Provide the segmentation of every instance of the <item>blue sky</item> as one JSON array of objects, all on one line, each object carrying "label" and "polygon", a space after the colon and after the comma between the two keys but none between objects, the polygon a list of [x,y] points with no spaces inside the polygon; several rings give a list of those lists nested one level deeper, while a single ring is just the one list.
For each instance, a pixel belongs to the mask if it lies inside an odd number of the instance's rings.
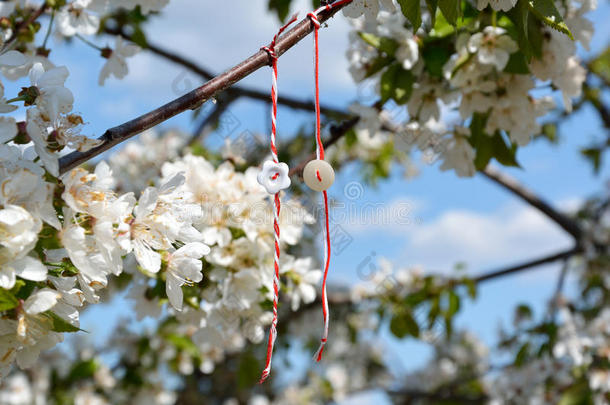
[{"label": "blue sky", "polygon": [[[362,226],[358,224],[341,224],[354,239],[353,243],[333,260],[330,280],[335,283],[351,283],[359,281],[355,269],[371,252],[403,265],[419,265],[448,272],[456,262],[465,262],[471,274],[545,255],[569,246],[570,241],[559,228],[545,218],[481,176],[461,180],[451,172],[440,172],[438,165],[420,163],[421,175],[405,180],[397,167],[393,176],[376,187],[366,187],[361,198],[349,201],[342,192],[350,182],[360,181],[358,167],[349,164],[339,175],[330,195],[359,209],[366,204],[408,204],[410,221],[407,225]],[[67,84],[77,96],[75,110],[81,112],[88,123],[87,133],[98,136],[106,129],[155,108],[200,83],[200,79],[181,68],[143,52],[130,61],[130,75],[124,80],[110,79],[104,88],[97,85],[97,77],[103,63],[97,51],[78,41],[56,47],[51,56],[56,65],[67,65],[71,73]],[[278,26],[276,17],[266,12],[265,1],[233,0],[232,7],[219,7],[217,1],[173,0],[162,16],[154,19],[147,29],[151,42],[183,54],[215,72],[224,70],[248,56],[270,41]],[[584,198],[602,190],[610,172],[608,163],[602,168],[600,176],[593,176],[591,168],[576,150],[604,134],[595,112],[585,109],[562,126],[560,145],[539,141],[520,150],[518,157],[523,169],[504,169],[556,205],[568,209]],[[554,289],[558,266],[552,265],[535,271],[485,284],[476,303],[466,305],[457,325],[472,327],[489,345],[495,341],[499,322],[509,320],[515,303],[526,301],[542,308]],[[322,103],[344,109],[358,97],[359,91],[348,76],[345,55],[349,25],[340,14],[321,33]],[[306,38],[280,59],[279,94],[309,99],[313,97],[312,74],[312,42]],[[125,312],[126,301],[91,308],[83,315],[82,326],[98,342],[102,341]],[[238,131],[267,132],[268,109],[267,104],[242,100],[232,106],[229,111],[240,123]],[[410,370],[424,362],[427,352],[418,345],[386,339],[392,355],[399,352],[397,371]],[[286,137],[303,124],[311,124],[314,116],[279,108],[279,138]],[[610,7],[603,1],[600,10],[591,15],[597,28],[592,44],[593,51],[603,48],[610,37],[610,26],[602,22],[610,20]],[[243,84],[267,91],[270,85],[270,70],[265,68],[247,78]],[[188,131],[196,127],[188,112],[163,124],[164,128],[178,127]],[[312,2],[301,0],[295,8],[303,17]],[[213,144],[221,139],[210,135]]]}]

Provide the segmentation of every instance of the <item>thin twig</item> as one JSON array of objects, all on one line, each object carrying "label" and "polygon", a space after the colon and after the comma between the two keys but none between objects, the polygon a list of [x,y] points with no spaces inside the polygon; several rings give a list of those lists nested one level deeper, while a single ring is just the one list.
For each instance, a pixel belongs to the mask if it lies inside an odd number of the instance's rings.
[{"label": "thin twig", "polygon": [[389,391],[388,394],[395,397],[401,397],[403,400],[402,404],[407,405],[418,403],[422,400],[427,401],[433,401],[429,403],[458,403],[464,405],[481,405],[487,403],[489,400],[488,396],[484,395],[474,396],[463,395],[451,393],[435,392],[431,392],[416,390],[402,390],[398,391]]},{"label": "thin twig", "polygon": [[[189,109],[196,109],[216,94],[230,87],[237,82],[270,63],[270,57],[267,52],[260,50],[253,55],[227,71],[209,81],[202,86],[152,111],[132,120],[108,130],[98,139],[103,142],[98,146],[86,152],[73,152],[60,159],[60,172],[63,173],[106,151],[124,141],[173,117]],[[310,18],[305,18],[283,36],[279,40],[275,47],[278,58],[312,32],[313,28]],[[328,11],[321,12],[319,18],[320,22],[326,21],[349,2]]]},{"label": "thin twig", "polygon": [[559,274],[556,287],[550,305],[549,312],[549,316],[552,321],[555,322],[556,317],[559,307],[560,309],[563,294],[563,290],[567,276],[569,268],[569,263],[565,260]]},{"label": "thin twig", "polygon": [[27,19],[23,21],[15,27],[13,32],[2,48],[2,52],[8,49],[10,49],[13,43],[17,38],[19,34],[22,29],[27,27],[39,18],[46,10],[48,6],[46,0],[42,5],[31,14]]},{"label": "thin twig", "polygon": [[213,111],[206,117],[202,121],[192,135],[188,145],[191,146],[200,140],[203,135],[206,134],[208,128],[213,127],[222,115],[236,99],[238,98],[231,93],[225,97],[217,99],[216,105]]},{"label": "thin twig", "polygon": [[[337,142],[351,130],[359,121],[359,117],[354,117],[345,121],[341,124],[337,126],[331,126],[330,131],[331,135],[329,139],[324,142],[324,147],[325,149],[331,146]],[[308,162],[316,158],[316,153],[312,153],[298,165],[290,170],[289,173],[290,176],[297,175],[301,175],[301,174]]]},{"label": "thin twig", "polygon": [[540,258],[517,265],[502,269],[485,273],[473,279],[476,283],[480,283],[515,273],[545,264],[567,259],[582,252],[581,247],[574,247],[574,248]]}]

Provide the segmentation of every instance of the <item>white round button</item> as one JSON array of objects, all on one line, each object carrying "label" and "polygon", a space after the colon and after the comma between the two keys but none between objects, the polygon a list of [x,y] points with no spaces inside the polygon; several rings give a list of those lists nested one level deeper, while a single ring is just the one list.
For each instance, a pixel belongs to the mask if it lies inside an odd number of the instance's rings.
[{"label": "white round button", "polygon": [[334,183],[335,175],[332,166],[324,160],[312,160],[304,167],[303,176],[304,180],[308,187],[315,191],[323,191],[328,189]]}]

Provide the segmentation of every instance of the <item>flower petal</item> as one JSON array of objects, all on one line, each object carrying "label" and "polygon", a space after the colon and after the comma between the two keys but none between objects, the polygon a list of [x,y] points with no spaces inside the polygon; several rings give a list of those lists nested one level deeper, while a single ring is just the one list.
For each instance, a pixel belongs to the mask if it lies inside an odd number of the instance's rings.
[{"label": "flower petal", "polygon": [[18,276],[24,279],[32,281],[45,281],[47,277],[48,270],[39,260],[28,256],[27,256],[12,263],[12,267],[13,266],[17,275]]},{"label": "flower petal", "polygon": [[181,311],[182,309],[183,297],[183,293],[181,288],[182,282],[176,277],[172,274],[168,272],[166,283],[166,293],[171,304],[176,310]]},{"label": "flower petal", "polygon": [[17,66],[21,66],[27,63],[27,58],[23,54],[15,50],[11,50],[1,55],[0,56],[0,65],[11,66],[13,67]]},{"label": "flower petal", "polygon": [[58,300],[62,295],[56,291],[51,289],[46,288],[40,290],[32,295],[25,301],[24,305],[24,309],[28,315],[33,315],[38,314],[49,310],[56,304]]}]

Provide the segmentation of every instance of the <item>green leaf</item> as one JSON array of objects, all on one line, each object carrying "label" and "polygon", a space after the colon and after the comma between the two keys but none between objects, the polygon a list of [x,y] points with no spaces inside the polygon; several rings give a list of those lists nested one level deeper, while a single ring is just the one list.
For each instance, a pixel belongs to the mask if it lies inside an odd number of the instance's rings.
[{"label": "green leaf", "polygon": [[166,336],[166,340],[172,344],[180,351],[182,351],[188,354],[192,357],[196,358],[200,358],[201,354],[198,348],[192,341],[192,340],[185,336],[176,334],[170,334]]},{"label": "green leaf", "polygon": [[447,47],[448,41],[442,40],[433,41],[427,42],[422,51],[422,55],[426,69],[431,76],[439,77],[443,77],[443,67],[452,55],[452,51]]},{"label": "green leaf", "polygon": [[231,232],[232,239],[235,240],[236,240],[242,237],[245,237],[246,235],[245,231],[242,229],[241,228],[229,227],[229,231]]},{"label": "green leaf", "polygon": [[290,8],[291,0],[269,0],[268,7],[269,10],[275,11],[280,21],[284,21],[288,15]]},{"label": "green leaf", "polygon": [[12,292],[4,289],[0,287],[0,311],[5,311],[10,310],[16,307],[19,303],[19,302]]},{"label": "green leaf", "polygon": [[381,101],[384,103],[390,99],[395,100],[397,104],[405,104],[411,96],[414,77],[410,71],[404,70],[397,62],[389,67],[382,75],[380,85]]},{"label": "green leaf", "polygon": [[598,174],[601,167],[602,159],[602,150],[599,148],[585,148],[580,151],[583,156],[588,160],[589,160],[593,167],[595,173]]},{"label": "green leaf", "polygon": [[518,319],[523,320],[531,320],[533,317],[533,312],[531,308],[531,307],[526,304],[521,304],[516,307],[515,311],[515,315]]},{"label": "green leaf", "polygon": [[420,332],[419,327],[417,323],[411,313],[412,312],[406,311],[401,309],[399,313],[394,314],[391,320],[390,325],[390,330],[395,336],[399,338],[403,338],[409,335],[416,337],[418,337]]},{"label": "green leaf", "polygon": [[363,41],[379,50],[387,55],[392,56],[394,55],[399,46],[397,42],[393,39],[385,37],[378,36],[370,33],[360,32],[358,34]]},{"label": "green leaf", "polygon": [[460,0],[438,0],[438,6],[446,20],[450,25],[456,26],[458,18],[460,15]]},{"label": "green leaf", "polygon": [[487,119],[487,115],[476,113],[473,116],[470,126],[471,134],[468,140],[476,151],[475,161],[474,163],[477,170],[482,170],[487,166],[493,155],[493,149],[489,135],[486,134],[484,130]]},{"label": "green leaf", "polygon": [[483,170],[488,165],[492,158],[494,158],[503,165],[513,167],[521,167],[516,159],[517,146],[507,143],[499,131],[490,136],[485,132],[485,128],[487,117],[485,114],[475,113],[470,126],[471,135],[468,139],[470,143],[476,151],[475,166],[478,170]]},{"label": "green leaf", "polygon": [[564,21],[563,18],[555,6],[553,0],[528,0],[528,6],[530,10],[540,21],[554,29],[567,35],[570,39],[574,40],[573,35]]},{"label": "green leaf", "polygon": [[254,385],[257,381],[260,375],[260,368],[257,357],[248,352],[241,356],[237,372],[237,380],[238,388],[242,390],[250,387]]},{"label": "green leaf", "polygon": [[511,54],[508,62],[503,71],[507,73],[520,74],[526,74],[530,73],[528,65],[527,59],[524,53],[520,51]]},{"label": "green leaf", "polygon": [[17,280],[15,285],[11,291],[17,299],[26,300],[31,294],[33,290],[37,287],[37,283],[35,282],[23,280]]},{"label": "green leaf", "polygon": [[520,348],[515,358],[515,360],[514,365],[518,367],[524,364],[524,363],[527,359],[529,355],[530,342],[525,342]]},{"label": "green leaf", "polygon": [[593,73],[601,77],[606,83],[610,83],[610,46],[607,49],[589,63],[590,69]]},{"label": "green leaf", "polygon": [[421,5],[420,0],[397,0],[400,6],[403,14],[411,24],[413,28],[414,34],[421,25],[422,21],[421,12]]},{"label": "green leaf", "polygon": [[82,331],[84,330],[74,326],[53,312],[51,311],[47,311],[43,313],[46,317],[52,321],[52,325],[51,329],[52,331],[61,333],[64,332],[72,333]]},{"label": "green leaf", "polygon": [[411,96],[414,82],[415,79],[413,74],[409,71],[400,67],[396,75],[395,85],[393,97],[397,104],[401,105],[406,103]]},{"label": "green leaf", "polygon": [[557,125],[553,123],[546,123],[542,125],[541,135],[545,137],[552,143],[558,143]]},{"label": "green leaf", "polygon": [[377,73],[394,61],[394,58],[391,56],[379,56],[373,60],[366,68],[366,78],[370,77]]},{"label": "green leaf", "polygon": [[562,396],[558,404],[559,405],[593,405],[592,395],[587,381],[582,381],[567,389]]},{"label": "green leaf", "polygon": [[430,32],[430,37],[435,38],[444,38],[451,35],[455,32],[455,28],[450,24],[442,13],[438,13],[435,19],[435,24],[434,22],[433,28]]},{"label": "green leaf", "polygon": [[468,294],[473,300],[476,299],[477,295],[477,288],[476,284],[474,280],[469,278],[465,278],[463,281],[467,288]]},{"label": "green leaf", "polygon": [[145,32],[138,26],[136,26],[131,36],[130,37],[131,41],[132,41],[136,44],[142,48],[146,48],[149,46],[148,45]]},{"label": "green leaf", "polygon": [[517,147],[515,144],[507,144],[502,136],[498,131],[491,137],[492,143],[493,157],[500,163],[505,166],[514,167],[520,167],[520,165],[516,159],[516,155]]},{"label": "green leaf", "polygon": [[449,338],[453,333],[453,325],[452,318],[446,317],[444,318],[445,322],[445,328],[446,334]]},{"label": "green leaf", "polygon": [[398,64],[392,64],[382,75],[380,81],[380,88],[381,102],[384,103],[391,99],[393,94],[394,84],[395,79],[396,75],[396,71],[398,70]]},{"label": "green leaf", "polygon": [[99,367],[99,365],[95,359],[88,360],[79,362],[73,367],[68,375],[67,380],[70,382],[74,382],[79,380],[88,379],[92,377],[95,373]]},{"label": "green leaf", "polygon": [[345,143],[345,145],[349,148],[350,148],[356,145],[358,141],[357,135],[356,131],[352,128],[344,135]]},{"label": "green leaf", "polygon": [[514,25],[514,29],[516,30],[517,40],[520,49],[528,62],[534,57],[540,58],[542,55],[542,46],[543,38],[540,24],[530,12],[528,5],[527,0],[519,0],[515,6],[506,13]]},{"label": "green leaf", "polygon": [[451,318],[459,311],[461,305],[460,304],[460,299],[458,295],[452,290],[448,290],[448,307],[446,313],[446,317]]}]

